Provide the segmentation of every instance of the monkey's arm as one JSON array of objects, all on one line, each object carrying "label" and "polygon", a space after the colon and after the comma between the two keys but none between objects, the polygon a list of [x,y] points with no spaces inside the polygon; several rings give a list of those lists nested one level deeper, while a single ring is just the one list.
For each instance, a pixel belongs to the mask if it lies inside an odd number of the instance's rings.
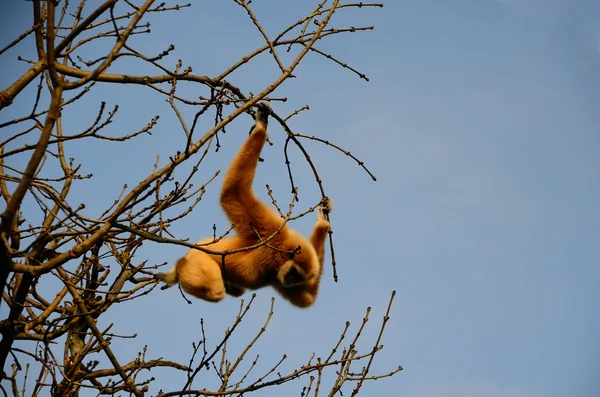
[{"label": "monkey's arm", "polygon": [[256,123],[249,137],[240,149],[232,161],[226,174],[224,180],[221,195],[221,200],[241,197],[245,194],[252,193],[252,185],[260,153],[267,138],[266,124],[260,122],[258,116]]},{"label": "monkey's arm", "polygon": [[268,115],[273,111],[265,102],[258,105],[255,121],[255,125],[249,137],[240,149],[232,161],[224,180],[222,191],[222,196],[233,196],[238,197],[245,193],[252,192],[252,184],[261,151],[267,138]]},{"label": "monkey's arm", "polygon": [[275,212],[259,200],[253,192],[252,186],[260,154],[267,138],[267,132],[268,116],[272,110],[265,104],[260,104],[257,111],[256,122],[251,134],[235,156],[225,176],[221,193],[221,204],[230,221],[236,226],[236,232],[241,236],[248,237],[252,240],[257,240],[256,232],[262,234],[276,230],[281,224]]},{"label": "monkey's arm", "polygon": [[325,240],[330,230],[330,224],[325,217],[325,213],[328,213],[332,211],[332,200],[328,198],[317,208],[317,221],[310,237],[310,241],[316,252],[318,257],[321,268],[321,272],[322,274],[325,251]]}]

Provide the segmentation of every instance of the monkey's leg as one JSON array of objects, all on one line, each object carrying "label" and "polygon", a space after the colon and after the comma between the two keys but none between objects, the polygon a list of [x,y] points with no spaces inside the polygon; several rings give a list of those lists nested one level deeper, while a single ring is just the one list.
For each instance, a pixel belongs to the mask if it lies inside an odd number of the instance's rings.
[{"label": "monkey's leg", "polygon": [[186,256],[177,263],[177,273],[179,282],[184,291],[198,298],[213,302],[217,302],[223,299],[226,294],[225,286],[223,280],[220,266],[210,255],[198,250],[190,250]]},{"label": "monkey's leg", "polygon": [[[245,291],[245,287],[234,284],[231,280],[227,281],[231,273],[235,274],[235,266],[231,269],[231,260],[232,256],[227,256],[228,259],[223,263],[224,258],[222,256],[203,253],[204,255],[193,254],[195,258],[202,258],[207,260],[211,260],[218,264],[221,276],[221,280],[225,280],[223,282],[226,294],[236,297],[243,295]],[[196,243],[215,251],[224,251],[235,250],[243,247],[243,245],[237,237],[230,237],[221,239],[215,243],[213,238],[207,238]],[[191,252],[186,256],[190,256]],[[239,252],[236,256],[240,256]]]}]

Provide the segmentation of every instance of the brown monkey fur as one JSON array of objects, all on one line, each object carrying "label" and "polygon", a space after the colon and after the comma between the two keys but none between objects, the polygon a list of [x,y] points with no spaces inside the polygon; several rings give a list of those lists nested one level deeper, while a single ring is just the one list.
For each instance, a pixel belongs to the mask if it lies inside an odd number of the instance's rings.
[{"label": "brown monkey fur", "polygon": [[226,295],[241,296],[246,289],[256,289],[271,285],[286,299],[296,306],[304,308],[312,305],[316,298],[323,269],[325,238],[331,228],[323,213],[331,211],[331,201],[327,200],[318,208],[317,220],[309,240],[288,227],[276,212],[258,199],[252,189],[252,185],[260,154],[267,138],[267,124],[271,108],[263,103],[258,108],[255,125],[250,135],[233,160],[225,176],[220,198],[221,205],[228,218],[235,226],[236,236],[224,238],[212,243],[212,237],[196,243],[218,252],[240,249],[260,243],[280,230],[267,244],[251,250],[229,254],[224,257],[224,270],[222,269],[223,257],[206,253],[196,249],[190,249],[169,272],[158,274],[159,279],[171,286],[179,282],[183,290],[196,297],[213,302],[221,301]]}]

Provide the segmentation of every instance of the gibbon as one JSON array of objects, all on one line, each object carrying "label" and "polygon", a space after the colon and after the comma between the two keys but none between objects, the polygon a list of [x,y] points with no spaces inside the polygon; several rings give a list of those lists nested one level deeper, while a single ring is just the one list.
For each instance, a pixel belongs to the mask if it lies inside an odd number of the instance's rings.
[{"label": "gibbon", "polygon": [[271,108],[265,104],[259,104],[255,125],[249,137],[234,158],[225,176],[220,198],[221,207],[235,228],[236,236],[223,238],[213,243],[214,239],[210,238],[199,241],[197,245],[206,245],[210,250],[222,252],[248,247],[262,242],[275,234],[266,244],[254,249],[226,255],[212,255],[196,249],[190,249],[186,255],[177,261],[174,267],[168,272],[158,274],[158,278],[167,284],[164,288],[168,288],[178,282],[187,293],[210,302],[217,302],[224,299],[225,295],[240,296],[248,289],[256,289],[271,285],[286,299],[296,306],[304,308],[312,305],[316,298],[323,269],[325,242],[330,226],[324,215],[331,211],[331,200],[327,199],[317,209],[317,220],[309,240],[288,227],[277,213],[257,198],[252,188],[253,181],[261,151],[267,139],[267,124]]}]

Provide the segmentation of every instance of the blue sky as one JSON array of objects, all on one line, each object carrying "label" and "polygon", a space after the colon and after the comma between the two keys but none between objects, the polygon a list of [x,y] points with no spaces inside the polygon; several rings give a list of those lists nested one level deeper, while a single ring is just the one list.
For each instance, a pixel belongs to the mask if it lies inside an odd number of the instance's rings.
[{"label": "blue sky", "polygon": [[[398,291],[374,372],[388,372],[400,364],[406,369],[394,377],[366,384],[363,395],[529,397],[600,396],[600,227],[600,3],[592,0],[411,0],[387,1],[384,8],[337,13],[332,25],[375,25],[375,31],[334,37],[318,46],[370,77],[369,83],[317,55],[309,55],[296,71],[297,79],[284,83],[276,93],[289,101],[273,105],[282,115],[307,104],[311,107],[291,122],[293,130],[331,140],[361,158],[379,179],[374,183],[354,162],[330,148],[306,143],[335,206],[332,221],[340,282],[334,284],[328,259],[319,299],[313,308],[300,310],[279,299],[264,340],[256,347],[268,365],[288,353],[288,368],[302,364],[311,354],[326,355],[348,319],[356,330],[367,306],[374,308],[362,348],[374,341],[392,289]],[[86,201],[90,215],[99,214],[126,182],[132,186],[151,169],[158,152],[166,159],[182,144],[181,132],[164,99],[135,86],[117,92],[114,86],[92,92],[88,103],[63,123],[74,128],[91,122],[98,100],[121,105],[114,133],[141,128],[156,112],[162,116],[154,135],[116,147],[99,143],[72,146],[72,156],[82,160],[96,178],[75,188],[73,201]],[[214,75],[262,43],[241,9],[231,2],[201,2],[187,11],[153,16],[153,36],[136,38],[137,49],[151,56],[174,42],[178,50],[169,62],[180,58],[199,75]],[[214,342],[236,315],[239,301],[230,297],[217,305],[197,301],[188,306],[175,289],[158,292],[116,310],[105,322],[116,321],[119,333],[139,333],[139,338],[123,345],[124,358],[148,344],[150,356],[186,360],[199,332],[199,317],[203,317]],[[227,223],[217,206],[220,177],[210,187],[199,208],[172,231],[195,240],[212,234],[213,222],[225,231]],[[289,188],[282,153],[283,131],[274,127],[270,133],[275,146],[266,147],[255,185],[259,189],[268,182],[283,203],[289,201]],[[314,2],[252,2],[257,16],[271,37],[303,15]],[[222,150],[211,155],[198,177],[200,184],[226,165],[246,134],[251,121],[247,116],[232,124],[221,138]],[[276,78],[277,67],[269,57],[230,77],[233,83],[255,92]],[[231,346],[231,352],[243,347],[264,321],[273,291],[259,290],[252,316]],[[318,192],[309,168],[295,155],[294,164],[301,197],[298,211],[318,200]],[[2,15],[2,40],[30,25],[28,2],[14,6],[10,22]],[[2,56],[0,82],[4,88],[25,69],[15,58],[32,50],[34,46]],[[138,259],[172,262],[185,252],[184,248],[147,244]],[[29,102],[18,102],[0,113],[1,120],[26,111]],[[135,64],[123,63],[110,70],[115,73],[140,73]],[[299,220],[294,227],[308,234],[313,218]]]}]

